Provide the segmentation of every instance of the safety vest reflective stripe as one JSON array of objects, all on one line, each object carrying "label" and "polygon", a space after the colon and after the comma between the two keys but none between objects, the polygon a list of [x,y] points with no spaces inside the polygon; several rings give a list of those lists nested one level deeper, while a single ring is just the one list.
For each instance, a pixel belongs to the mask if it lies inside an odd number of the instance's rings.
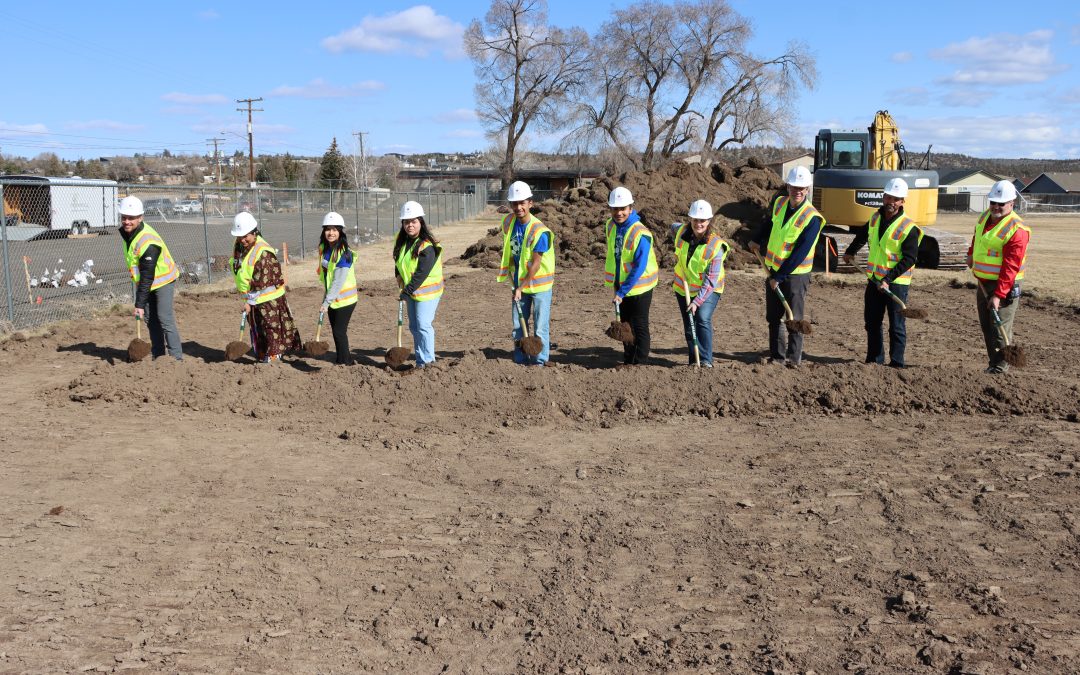
[{"label": "safety vest reflective stripe", "polygon": [[148,224],[144,222],[138,238],[131,241],[124,249],[124,254],[131,278],[137,284],[140,279],[140,273],[138,267],[138,260],[150,245],[158,246],[161,251],[154,269],[154,279],[151,284],[151,291],[156,290],[178,279],[180,275],[179,269],[160,235]]},{"label": "safety vest reflective stripe", "polygon": [[[903,215],[896,218],[886,228],[884,233],[880,232],[882,218],[880,211],[875,211],[867,225],[869,251],[866,271],[869,280],[881,280],[893,270],[902,258],[902,245],[913,228],[918,229],[918,242],[922,241],[923,233],[913,220]],[[912,266],[896,277],[891,283],[902,285],[910,285],[915,267]]]},{"label": "safety vest reflective stripe", "polygon": [[[990,216],[990,212],[986,210],[981,216],[976,227],[972,251],[972,272],[975,277],[984,280],[997,280],[1000,274],[1005,245],[1010,241],[1017,231],[1022,229],[1030,234],[1030,230],[1016,212],[1011,212],[986,233],[984,229]],[[1027,251],[1026,249],[1015,279],[1019,281],[1023,279],[1026,268]]]},{"label": "safety vest reflective stripe", "polygon": [[259,304],[262,297],[275,293],[279,290],[278,285],[269,287],[246,293],[246,297],[248,298],[249,302],[254,300],[255,304]]},{"label": "safety vest reflective stripe", "polygon": [[[772,212],[772,224],[765,257],[766,266],[776,272],[790,256],[795,243],[805,227],[815,217],[821,218],[823,228],[825,224],[824,217],[816,210],[808,200],[804,200],[786,224],[783,220],[790,200],[786,197],[780,197],[775,200]],[[801,261],[792,274],[806,274],[812,270],[814,253],[817,243],[816,237],[805,259]]]},{"label": "safety vest reflective stripe", "polygon": [[[525,225],[518,257],[518,271],[517,276],[519,280],[527,274],[528,266],[534,255],[534,250],[541,236],[546,233],[549,237],[549,249],[541,254],[541,261],[534,277],[521,286],[522,293],[535,294],[548,290],[553,286],[555,267],[554,244],[554,234],[539,220],[529,213],[529,220]],[[514,258],[512,249],[513,243],[513,226],[515,218],[514,214],[509,214],[503,218],[501,228],[504,238],[502,256],[497,282],[503,282],[512,279],[513,264]]]}]

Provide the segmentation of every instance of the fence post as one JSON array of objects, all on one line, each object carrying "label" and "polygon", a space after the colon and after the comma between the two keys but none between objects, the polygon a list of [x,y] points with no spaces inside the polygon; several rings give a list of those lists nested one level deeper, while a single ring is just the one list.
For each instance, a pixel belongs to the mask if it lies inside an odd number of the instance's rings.
[{"label": "fence post", "polygon": [[2,253],[4,273],[4,281],[6,292],[6,299],[8,310],[8,317],[13,329],[15,328],[14,303],[14,297],[12,287],[10,268],[10,261],[8,245],[6,207],[3,198],[3,192],[4,184],[0,181],[0,237],[2,237]]},{"label": "fence post", "polygon": [[299,204],[300,226],[301,248],[301,257],[306,258],[305,244],[304,219],[304,199],[306,195],[306,191],[301,190],[299,193]]},{"label": "fence post", "polygon": [[205,189],[201,189],[200,194],[202,206],[202,215],[204,231],[204,246],[206,259],[207,269],[206,279],[208,284],[212,283],[212,266],[208,230],[206,194]]}]

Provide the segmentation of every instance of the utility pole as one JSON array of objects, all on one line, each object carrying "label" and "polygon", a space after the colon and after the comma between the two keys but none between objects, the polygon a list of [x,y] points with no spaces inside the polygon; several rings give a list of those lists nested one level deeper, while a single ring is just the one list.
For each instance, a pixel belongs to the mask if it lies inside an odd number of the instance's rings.
[{"label": "utility pole", "polygon": [[[353,135],[357,138],[360,158],[360,170],[359,179],[360,187],[365,188],[367,187],[367,175],[368,177],[366,158],[364,146],[364,136],[369,135],[369,132],[353,132]],[[354,175],[356,173],[354,168]]]},{"label": "utility pole", "polygon": [[223,142],[227,139],[221,138],[212,138],[210,139],[206,139],[208,143],[213,143],[214,147],[214,155],[213,155],[216,168],[216,181],[218,186],[221,187],[221,166],[220,157],[218,149],[218,142]]},{"label": "utility pole", "polygon": [[252,112],[257,111],[263,111],[263,109],[252,109],[252,103],[264,100],[261,98],[236,99],[236,103],[247,103],[247,108],[238,108],[237,111],[243,112],[247,111],[247,130],[249,145],[249,177],[250,187],[255,188],[255,174],[253,152],[253,135]]}]

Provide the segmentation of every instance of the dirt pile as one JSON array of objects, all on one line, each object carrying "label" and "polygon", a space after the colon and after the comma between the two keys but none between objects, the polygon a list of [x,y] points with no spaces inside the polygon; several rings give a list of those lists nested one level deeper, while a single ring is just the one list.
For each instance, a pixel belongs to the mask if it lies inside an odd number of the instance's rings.
[{"label": "dirt pile", "polygon": [[[738,169],[719,162],[710,167],[675,161],[657,169],[599,178],[590,187],[572,189],[564,201],[544,200],[533,211],[556,235],[558,264],[567,267],[586,266],[603,259],[605,248],[603,225],[608,216],[607,199],[612,188],[622,185],[630,189],[635,199],[635,208],[654,235],[658,262],[663,267],[671,267],[674,262],[670,225],[675,222],[687,222],[686,212],[691,201],[704,198],[712,204],[716,214],[714,224],[720,234],[732,242],[744,243],[749,235],[749,228],[761,220],[771,196],[783,186],[780,177],[754,159]],[[469,248],[462,257],[472,266],[496,269],[500,266],[502,239],[493,229],[488,235]],[[755,262],[736,247],[729,258],[728,269],[735,269]]]}]

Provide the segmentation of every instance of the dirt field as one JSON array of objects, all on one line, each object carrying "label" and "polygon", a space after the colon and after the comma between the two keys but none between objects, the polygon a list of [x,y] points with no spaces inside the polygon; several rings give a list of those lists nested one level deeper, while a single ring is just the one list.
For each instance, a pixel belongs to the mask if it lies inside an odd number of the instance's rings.
[{"label": "dirt field", "polygon": [[[123,362],[132,327],[126,313],[58,327],[48,335],[0,344],[4,419],[0,426],[0,672],[11,672],[488,672],[949,673],[1080,673],[1080,363],[1069,352],[1080,327],[1080,312],[1039,296],[1020,307],[1016,332],[1033,365],[998,378],[987,375],[972,290],[941,275],[917,277],[910,303],[930,310],[930,321],[909,323],[908,371],[863,365],[862,281],[852,277],[816,278],[807,305],[814,325],[805,366],[797,372],[761,364],[766,339],[761,275],[734,271],[715,317],[717,367],[704,372],[688,367],[668,269],[653,303],[654,366],[614,370],[622,355],[602,332],[611,318],[598,267],[568,270],[558,276],[552,323],[554,368],[524,369],[511,364],[509,289],[494,284],[494,273],[449,263],[447,293],[436,317],[438,365],[413,375],[386,372],[381,357],[395,335],[396,303],[383,251],[366,249],[359,276],[364,290],[350,330],[358,366],[336,367],[331,354],[270,366],[221,362],[240,302],[227,292],[181,295],[177,308],[187,356],[183,362]],[[312,339],[319,295],[295,266],[289,298],[305,340]],[[455,254],[484,233],[482,224],[439,230]]]}]

